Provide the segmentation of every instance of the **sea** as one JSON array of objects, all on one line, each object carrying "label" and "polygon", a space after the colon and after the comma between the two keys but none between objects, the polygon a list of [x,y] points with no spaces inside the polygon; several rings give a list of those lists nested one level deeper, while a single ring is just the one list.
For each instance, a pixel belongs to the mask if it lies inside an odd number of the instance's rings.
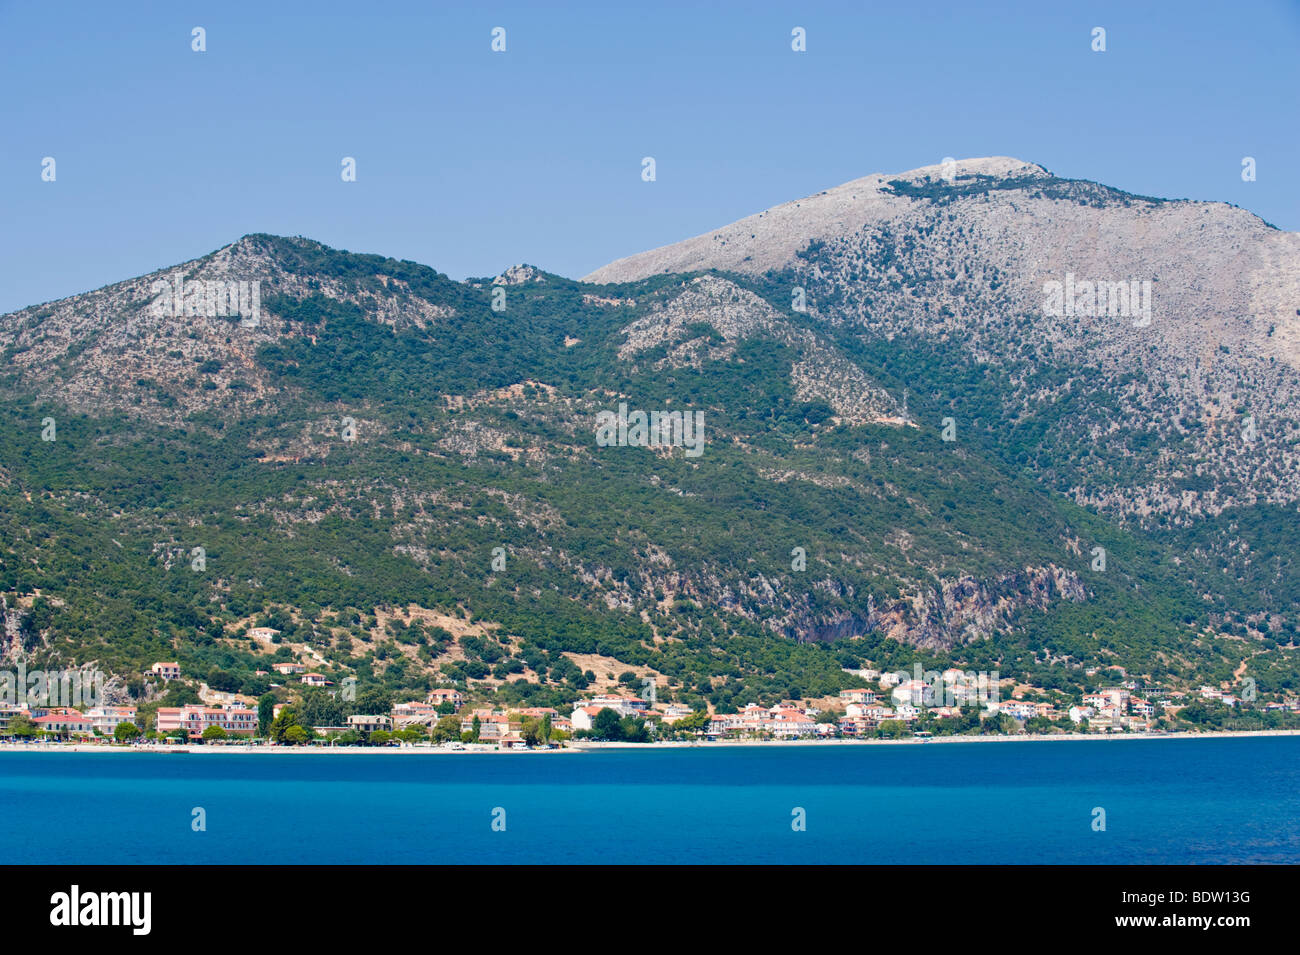
[{"label": "sea", "polygon": [[7,864],[513,863],[1180,864],[1300,862],[1300,736],[1201,739],[937,743],[906,745],[709,745],[540,754],[61,753],[0,751],[0,862]]}]

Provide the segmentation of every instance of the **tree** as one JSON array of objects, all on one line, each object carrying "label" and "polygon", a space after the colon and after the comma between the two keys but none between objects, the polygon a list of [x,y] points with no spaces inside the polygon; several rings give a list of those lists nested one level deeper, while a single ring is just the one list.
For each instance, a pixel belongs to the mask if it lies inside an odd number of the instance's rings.
[{"label": "tree", "polygon": [[18,738],[31,738],[38,735],[38,730],[35,724],[28,716],[21,714],[16,714],[10,719],[8,733],[12,736]]},{"label": "tree", "polygon": [[617,738],[624,742],[647,743],[651,741],[650,732],[644,719],[627,716],[619,721]]},{"label": "tree", "polygon": [[125,742],[137,738],[142,734],[140,728],[131,722],[121,722],[115,727],[113,735],[115,740],[119,742]]},{"label": "tree", "polygon": [[355,713],[368,714],[386,714],[392,709],[392,693],[384,687],[371,685],[357,693]]},{"label": "tree", "polygon": [[1003,712],[984,720],[980,731],[982,735],[1015,735],[1019,730],[1019,722]]},{"label": "tree", "polygon": [[962,734],[974,732],[978,732],[982,723],[979,704],[962,707],[961,716],[957,718],[957,724],[955,731]]},{"label": "tree", "polygon": [[525,717],[521,724],[520,734],[527,746],[532,747],[539,745],[542,741],[541,736],[541,721],[534,719]]},{"label": "tree", "polygon": [[461,722],[458,716],[451,715],[441,717],[431,733],[432,740],[436,743],[448,742],[460,739],[461,733]]},{"label": "tree", "polygon": [[292,743],[298,741],[289,738],[289,731],[294,728],[302,728],[295,712],[292,708],[286,707],[273,721],[270,728],[270,736],[277,743]]},{"label": "tree", "polygon": [[306,743],[310,738],[307,730],[302,726],[295,723],[287,728],[284,734],[284,741],[294,745],[300,745]]},{"label": "tree", "polygon": [[470,733],[472,742],[478,742],[481,734],[481,720],[477,715],[473,717],[472,727]]},{"label": "tree", "polygon": [[888,739],[897,739],[901,738],[907,734],[907,726],[902,720],[886,720],[881,722],[878,729],[881,736]]},{"label": "tree", "polygon": [[698,733],[707,728],[711,720],[707,710],[694,710],[688,715],[677,720],[671,724],[671,730],[675,733]]},{"label": "tree", "polygon": [[228,734],[222,726],[212,725],[205,728],[200,737],[205,741],[221,740],[226,738]]},{"label": "tree", "polygon": [[617,712],[607,706],[599,711],[593,721],[592,734],[594,738],[605,740],[621,740],[621,733],[620,718]]},{"label": "tree", "polygon": [[345,718],[342,706],[333,696],[323,690],[311,689],[304,691],[296,708],[300,725],[308,726],[335,726],[343,724]]},{"label": "tree", "polygon": [[224,692],[238,692],[243,684],[243,679],[236,674],[225,671],[213,666],[209,671],[205,680],[212,689]]},{"label": "tree", "polygon": [[1025,722],[1025,731],[1029,733],[1048,733],[1055,729],[1055,724],[1052,720],[1042,716],[1035,716]]},{"label": "tree", "polygon": [[258,699],[258,735],[265,737],[268,733],[274,718],[274,708],[276,701],[273,693],[267,692]]},{"label": "tree", "polygon": [[187,683],[179,683],[172,681],[159,704],[165,707],[178,707],[188,705],[196,705],[202,702],[193,686]]}]

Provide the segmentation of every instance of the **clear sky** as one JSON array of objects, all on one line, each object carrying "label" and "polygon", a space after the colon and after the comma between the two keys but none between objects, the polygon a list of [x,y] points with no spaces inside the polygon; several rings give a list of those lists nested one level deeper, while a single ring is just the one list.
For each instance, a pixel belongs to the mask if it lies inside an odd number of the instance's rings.
[{"label": "clear sky", "polygon": [[[612,259],[700,233],[752,213],[873,172],[896,172],[954,157],[1009,155],[1043,164],[1059,175],[1098,180],[1136,193],[1233,202],[1288,230],[1300,229],[1300,0],[1189,0],[922,2],[549,3],[351,2],[0,2],[0,312],[73,294],[205,254],[251,232],[305,235],[339,248],[414,259],[458,278],[495,274],[520,261],[576,278]],[[1257,181],[1241,181],[1244,156],[1257,159]],[[341,181],[341,160],[355,157],[357,181]],[[506,52],[492,52],[492,29],[506,28]],[[640,178],[645,155],[657,160],[656,182]],[[195,26],[206,29],[206,53],[190,49]],[[806,53],[790,49],[795,26],[806,29]],[[1106,52],[1092,51],[1092,29],[1106,28]],[[55,158],[55,182],[42,181],[43,157]]]}]

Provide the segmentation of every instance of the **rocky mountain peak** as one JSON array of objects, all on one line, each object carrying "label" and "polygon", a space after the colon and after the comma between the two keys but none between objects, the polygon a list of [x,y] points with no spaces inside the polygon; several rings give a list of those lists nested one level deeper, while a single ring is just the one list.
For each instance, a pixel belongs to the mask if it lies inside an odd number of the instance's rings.
[{"label": "rocky mountain peak", "polygon": [[544,273],[538,268],[524,264],[517,264],[507,269],[493,280],[492,284],[510,286],[531,283],[542,283],[546,281]]}]

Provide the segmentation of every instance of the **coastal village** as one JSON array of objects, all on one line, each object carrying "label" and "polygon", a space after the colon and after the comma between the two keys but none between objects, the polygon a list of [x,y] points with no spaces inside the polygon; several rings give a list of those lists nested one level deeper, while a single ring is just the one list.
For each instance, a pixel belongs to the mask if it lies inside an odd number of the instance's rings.
[{"label": "coastal village", "polygon": [[[710,712],[656,699],[656,685],[647,679],[643,694],[596,692],[562,708],[473,705],[457,686],[434,687],[425,697],[394,703],[387,712],[352,713],[338,725],[306,725],[296,720],[294,701],[274,702],[207,690],[205,702],[180,706],[158,706],[147,719],[130,705],[39,706],[17,701],[0,701],[0,737],[49,740],[184,743],[219,743],[255,739],[291,744],[413,745],[510,749],[557,748],[570,740],[649,742],[666,739],[781,741],[831,739],[898,739],[966,735],[1165,733],[1177,730],[1177,714],[1195,702],[1233,710],[1244,707],[1291,717],[1300,715],[1300,698],[1254,702],[1252,685],[1237,693],[1225,686],[1200,686],[1196,691],[1144,689],[1131,680],[1068,700],[1061,693],[955,669],[922,673],[911,674],[870,669],[844,670],[868,686],[841,690],[836,698],[815,701],[782,701],[769,706],[752,703],[735,712]],[[343,689],[298,662],[280,662],[273,667],[281,689],[321,690],[335,696]],[[179,662],[155,662],[148,674],[164,684],[183,679]]]}]

